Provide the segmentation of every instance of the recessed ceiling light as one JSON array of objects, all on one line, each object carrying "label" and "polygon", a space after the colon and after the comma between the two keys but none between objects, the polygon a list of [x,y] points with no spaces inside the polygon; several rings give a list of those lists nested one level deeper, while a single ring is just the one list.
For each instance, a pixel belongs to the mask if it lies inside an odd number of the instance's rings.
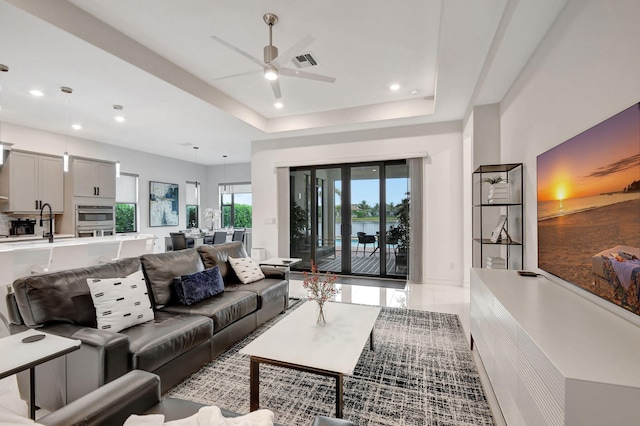
[{"label": "recessed ceiling light", "polygon": [[280,109],[284,107],[282,106],[284,106],[282,102],[275,102],[274,104],[275,108]]},{"label": "recessed ceiling light", "polygon": [[409,93],[412,95],[415,95],[419,93],[419,90],[413,90]]},{"label": "recessed ceiling light", "polygon": [[114,119],[119,122],[124,122],[125,120],[126,119],[122,116],[115,116]]},{"label": "recessed ceiling light", "polygon": [[77,124],[72,124],[71,127],[75,130],[81,130],[82,128],[82,126],[81,125],[76,123]]},{"label": "recessed ceiling light", "polygon": [[390,90],[395,91],[399,90],[402,87],[399,84],[395,83],[390,86]]},{"label": "recessed ceiling light", "polygon": [[29,92],[32,96],[36,97],[40,97],[44,95],[45,94],[41,91],[36,89],[34,89]]}]

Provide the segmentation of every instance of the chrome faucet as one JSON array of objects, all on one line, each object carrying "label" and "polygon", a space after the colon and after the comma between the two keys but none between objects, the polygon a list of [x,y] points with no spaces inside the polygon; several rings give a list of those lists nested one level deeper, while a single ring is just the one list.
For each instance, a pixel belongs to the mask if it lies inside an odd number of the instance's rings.
[{"label": "chrome faucet", "polygon": [[43,226],[43,211],[47,206],[49,209],[49,229],[48,240],[49,244],[54,242],[53,229],[53,222],[54,218],[52,212],[52,208],[50,204],[49,203],[45,203],[41,206],[40,213],[40,226]]}]

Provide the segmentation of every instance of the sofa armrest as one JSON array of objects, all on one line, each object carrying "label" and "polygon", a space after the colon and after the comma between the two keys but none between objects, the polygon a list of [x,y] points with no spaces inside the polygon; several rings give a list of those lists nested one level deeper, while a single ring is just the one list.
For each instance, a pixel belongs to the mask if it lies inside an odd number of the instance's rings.
[{"label": "sofa armrest", "polygon": [[316,416],[311,426],[352,426],[355,424],[348,420],[343,419],[333,418],[322,416]]},{"label": "sofa armrest", "polygon": [[72,401],[125,374],[131,369],[129,357],[129,339],[126,335],[73,324],[56,324],[43,327],[40,330],[82,341],[80,349],[66,355],[67,365],[72,366],[66,373],[66,381],[65,385],[67,402]]},{"label": "sofa armrest", "polygon": [[122,424],[132,414],[142,414],[148,409],[158,403],[161,398],[159,377],[154,374],[139,370],[134,370],[121,377],[97,389],[61,408],[39,419],[38,423],[48,426],[93,425],[109,425]]}]

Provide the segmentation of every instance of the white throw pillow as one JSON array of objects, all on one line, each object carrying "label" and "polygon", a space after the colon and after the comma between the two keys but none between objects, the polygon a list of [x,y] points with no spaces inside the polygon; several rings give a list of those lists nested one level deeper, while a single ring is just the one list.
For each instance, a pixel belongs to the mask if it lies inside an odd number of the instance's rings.
[{"label": "white throw pillow", "polygon": [[235,258],[229,257],[228,259],[234,271],[242,283],[246,284],[260,280],[265,278],[265,276],[258,264],[255,263],[252,259],[248,257],[244,258]]},{"label": "white throw pillow", "polygon": [[154,319],[154,314],[151,305],[143,272],[140,270],[124,278],[112,278],[108,279],[88,278],[87,283],[90,289],[93,302],[96,310],[97,328],[103,330],[117,332],[134,325],[143,323]]}]

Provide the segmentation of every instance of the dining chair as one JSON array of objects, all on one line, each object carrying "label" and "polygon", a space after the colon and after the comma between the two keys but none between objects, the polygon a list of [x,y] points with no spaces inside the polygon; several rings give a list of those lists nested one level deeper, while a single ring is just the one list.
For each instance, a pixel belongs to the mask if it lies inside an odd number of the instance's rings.
[{"label": "dining chair", "polygon": [[225,231],[217,231],[214,233],[213,240],[213,244],[221,244],[226,242],[227,236],[227,232]]},{"label": "dining chair", "polygon": [[232,238],[232,241],[237,241],[244,242],[244,240],[245,230],[234,230]]},{"label": "dining chair", "polygon": [[[188,242],[184,233],[170,233],[171,243],[172,243],[173,251],[182,250],[189,248],[189,246]],[[193,240],[190,241],[190,244],[192,248],[193,246]]]}]

